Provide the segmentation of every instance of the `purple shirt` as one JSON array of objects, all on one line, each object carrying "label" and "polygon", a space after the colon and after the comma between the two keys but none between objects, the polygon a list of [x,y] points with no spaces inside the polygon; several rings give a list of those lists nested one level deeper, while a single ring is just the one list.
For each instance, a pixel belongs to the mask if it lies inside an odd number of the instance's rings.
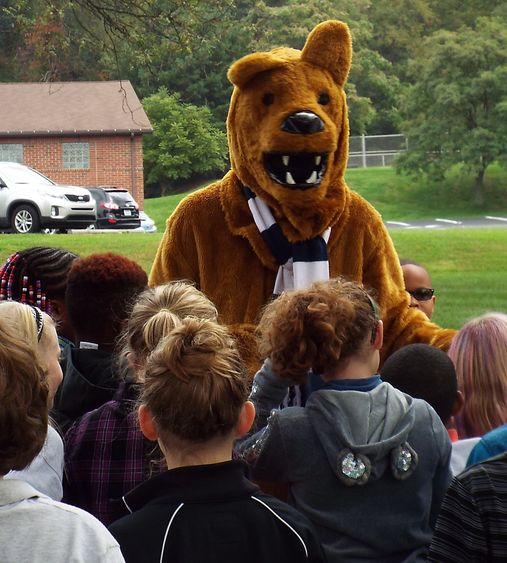
[{"label": "purple shirt", "polygon": [[107,526],[127,513],[121,499],[123,495],[152,476],[166,469],[163,457],[156,444],[145,439],[140,430],[137,418],[136,403],[137,393],[133,385],[122,384],[113,400],[86,414],[74,423],[65,436],[65,472],[63,501],[86,510],[95,516]]}]

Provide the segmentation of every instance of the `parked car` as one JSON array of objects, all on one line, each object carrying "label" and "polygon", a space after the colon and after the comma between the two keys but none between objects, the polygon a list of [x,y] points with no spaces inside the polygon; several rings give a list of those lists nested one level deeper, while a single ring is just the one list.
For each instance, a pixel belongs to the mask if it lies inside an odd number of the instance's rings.
[{"label": "parked car", "polygon": [[35,170],[24,165],[12,162],[0,162],[0,228],[10,228],[16,233],[29,233],[38,232],[42,229],[85,229],[95,219],[96,209],[95,203],[87,189],[75,186],[59,185]]},{"label": "parked car", "polygon": [[135,229],[141,226],[141,221],[139,217],[139,206],[127,190],[113,187],[102,186],[88,188],[97,205],[97,217],[93,227],[100,229]]},{"label": "parked car", "polygon": [[140,211],[141,227],[142,230],[147,233],[153,233],[157,231],[157,227],[155,223],[144,211]]}]

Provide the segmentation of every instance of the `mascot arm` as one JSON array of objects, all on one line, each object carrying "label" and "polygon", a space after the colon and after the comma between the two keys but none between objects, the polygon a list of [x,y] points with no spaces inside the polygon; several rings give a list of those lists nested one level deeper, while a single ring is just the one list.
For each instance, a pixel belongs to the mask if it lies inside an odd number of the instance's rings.
[{"label": "mascot arm", "polygon": [[[154,286],[176,280],[185,280],[193,283],[201,290],[217,305],[219,300],[217,295],[211,295],[207,293],[209,279],[201,279],[202,271],[210,273],[215,269],[205,266],[203,254],[212,254],[212,248],[203,248],[203,243],[198,241],[208,240],[208,244],[212,242],[211,233],[203,229],[203,225],[207,225],[212,231],[216,224],[214,214],[209,211],[215,207],[205,200],[206,195],[202,192],[183,200],[167,222],[166,230],[159,246],[152,268],[149,279],[149,286]],[[237,341],[238,347],[251,379],[260,367],[261,361],[257,351],[257,340],[255,334],[255,325],[251,323],[227,323],[227,319],[220,318],[226,324]]]},{"label": "mascot arm", "polygon": [[200,287],[199,271],[197,253],[191,218],[187,216],[187,206],[180,204],[180,206],[167,221],[165,232],[158,248],[149,278],[149,283],[151,287],[176,280],[187,280],[195,283],[198,288]]},{"label": "mascot arm", "polygon": [[367,286],[375,288],[377,292],[377,298],[381,309],[384,326],[384,344],[381,355],[384,359],[397,349],[408,344],[419,342],[426,343],[447,350],[456,331],[448,329],[442,329],[427,319],[423,312],[409,307],[410,301],[408,295],[404,289],[403,277],[398,257],[390,237],[380,218],[370,233],[370,245],[366,252],[363,283]]}]

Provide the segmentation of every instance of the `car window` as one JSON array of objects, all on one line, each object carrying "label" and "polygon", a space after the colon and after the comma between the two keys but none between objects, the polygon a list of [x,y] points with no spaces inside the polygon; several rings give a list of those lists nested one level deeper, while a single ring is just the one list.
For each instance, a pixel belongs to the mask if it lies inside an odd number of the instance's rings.
[{"label": "car window", "polygon": [[93,197],[96,201],[101,201],[109,199],[108,194],[104,191],[100,189],[92,189],[88,188]]},{"label": "car window", "polygon": [[7,183],[24,184],[33,184],[49,186],[55,185],[54,183],[44,176],[28,168],[19,168],[11,167],[13,168],[8,168],[2,171],[2,177]]},{"label": "car window", "polygon": [[125,191],[120,191],[116,192],[108,192],[109,196],[110,195],[114,202],[120,205],[127,203],[130,204],[134,204],[135,202],[129,192]]}]

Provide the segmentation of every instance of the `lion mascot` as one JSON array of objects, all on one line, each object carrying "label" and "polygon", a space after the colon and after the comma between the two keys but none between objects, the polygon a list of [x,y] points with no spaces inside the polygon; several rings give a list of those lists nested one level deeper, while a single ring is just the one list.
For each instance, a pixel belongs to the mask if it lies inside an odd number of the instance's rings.
[{"label": "lion mascot", "polygon": [[345,23],[328,21],[317,26],[310,34],[302,51],[286,48],[247,55],[231,66],[228,76],[234,87],[227,121],[231,168],[223,179],[185,198],[169,219],[150,274],[150,286],[180,279],[193,281],[217,306],[222,321],[230,326],[251,369],[258,365],[254,333],[261,309],[271,297],[286,289],[305,287],[314,281],[342,275],[374,289],[384,322],[385,339],[382,354],[384,358],[397,348],[413,342],[424,342],[443,348],[448,346],[455,331],[442,329],[428,321],[424,314],[409,306],[398,258],[389,235],[378,212],[360,196],[348,188],[343,179],[347,164],[349,129],[344,85],[350,68],[352,52],[350,32]]}]

